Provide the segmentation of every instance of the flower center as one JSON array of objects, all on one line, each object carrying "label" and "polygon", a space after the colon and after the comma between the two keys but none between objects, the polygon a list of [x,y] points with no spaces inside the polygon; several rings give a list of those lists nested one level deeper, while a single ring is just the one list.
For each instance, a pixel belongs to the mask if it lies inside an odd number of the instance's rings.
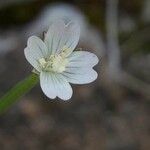
[{"label": "flower center", "polygon": [[42,71],[53,72],[61,73],[61,72],[65,71],[66,65],[68,64],[68,60],[60,55],[56,54],[58,55],[51,55],[48,59],[42,58],[38,60],[40,66],[42,70]]}]

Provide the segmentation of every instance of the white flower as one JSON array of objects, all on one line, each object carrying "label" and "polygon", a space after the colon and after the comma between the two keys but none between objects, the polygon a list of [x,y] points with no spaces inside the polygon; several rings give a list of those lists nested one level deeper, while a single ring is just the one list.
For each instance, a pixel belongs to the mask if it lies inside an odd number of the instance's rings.
[{"label": "white flower", "polygon": [[78,84],[84,84],[89,83],[93,81],[97,78],[97,72],[92,69],[98,63],[98,59],[96,55],[92,53],[84,51],[73,51],[78,43],[80,34],[80,29],[77,23],[70,22],[66,24],[61,20],[57,20],[51,24],[48,31],[45,35],[44,42],[39,38],[35,36],[31,36],[28,40],[27,46],[24,51],[26,58],[33,67],[39,72],[40,76],[40,84],[42,89],[46,96],[52,99],[56,98],[56,96],[63,100],[67,100],[71,98],[73,92],[71,87],[69,83]]}]

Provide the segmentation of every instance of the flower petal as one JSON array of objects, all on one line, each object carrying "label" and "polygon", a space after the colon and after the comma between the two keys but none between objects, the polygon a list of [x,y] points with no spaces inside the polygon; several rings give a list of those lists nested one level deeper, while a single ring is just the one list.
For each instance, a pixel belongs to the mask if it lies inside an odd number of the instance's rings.
[{"label": "flower petal", "polygon": [[72,89],[70,85],[64,77],[60,74],[51,73],[47,72],[41,72],[40,77],[40,81],[41,87],[46,96],[52,99],[56,98],[56,96],[57,96],[63,100],[67,100],[71,98],[72,94]]},{"label": "flower petal", "polygon": [[95,80],[97,77],[98,76],[97,73],[92,67],[94,67],[98,62],[99,61],[97,56],[94,54],[89,52],[83,51],[74,51],[68,58],[69,62],[66,68],[65,72],[63,72],[63,74],[67,79],[70,83],[79,84],[84,84],[89,83]]},{"label": "flower petal", "polygon": [[57,92],[57,96],[63,100],[69,100],[72,96],[73,92],[71,87],[67,80],[66,81],[66,77],[65,79],[61,74],[57,74],[56,76],[55,74],[55,79],[57,87],[56,85],[57,90],[56,88]]},{"label": "flower petal", "polygon": [[40,71],[39,64],[38,66],[38,62],[37,60],[39,59],[47,56],[47,48],[44,42],[39,38],[35,36],[31,36],[28,40],[27,46],[24,50],[24,53],[26,58],[33,67],[39,71]]},{"label": "flower petal", "polygon": [[40,75],[40,83],[42,90],[45,94],[46,96],[52,99],[56,98],[56,94],[57,96],[55,86],[55,82],[52,75],[47,72],[41,72]]},{"label": "flower petal", "polygon": [[67,78],[65,79],[69,80],[67,81],[74,84],[83,84],[90,83],[97,79],[98,74],[97,73],[93,68],[86,68],[82,67],[78,68],[74,67],[76,68],[67,68],[65,72],[63,72],[63,76]]},{"label": "flower petal", "polygon": [[69,48],[68,49],[67,54],[68,57],[70,55],[77,45],[79,41],[80,33],[80,26],[75,22],[71,22],[67,24],[66,27],[66,36],[65,34],[66,38],[65,47]]},{"label": "flower petal", "polygon": [[96,65],[99,61],[98,57],[94,54],[90,52],[84,51],[76,51],[74,52],[70,55],[68,59],[69,61],[68,67],[78,67],[76,68],[83,67],[92,67]]},{"label": "flower petal", "polygon": [[63,20],[57,20],[51,24],[48,31],[45,36],[45,42],[48,47],[49,53],[50,54],[60,53],[64,48],[70,51],[66,53],[69,55],[72,51],[73,51],[77,44],[79,40],[80,32],[79,24],[78,26],[76,23],[70,22],[67,24],[65,24]]},{"label": "flower petal", "polygon": [[63,39],[64,35],[65,25],[63,21],[61,20],[57,20],[53,22],[50,26],[47,33],[45,34],[45,38],[44,40],[48,48],[49,54],[49,55],[54,54],[56,53],[58,48],[63,46],[64,44],[64,37]]}]

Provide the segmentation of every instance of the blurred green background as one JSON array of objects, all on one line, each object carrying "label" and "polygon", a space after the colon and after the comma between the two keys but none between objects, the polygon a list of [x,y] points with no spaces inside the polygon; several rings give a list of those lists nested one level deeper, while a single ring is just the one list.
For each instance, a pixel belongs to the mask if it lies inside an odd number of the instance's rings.
[{"label": "blurred green background", "polygon": [[95,69],[100,73],[98,78],[94,83],[78,86],[73,84],[74,93],[71,100],[65,102],[58,99],[54,100],[49,100],[42,92],[39,86],[35,87],[30,93],[25,96],[16,104],[4,114],[0,116],[0,150],[93,150],[149,150],[150,148],[150,61],[150,0],[63,0],[0,0],[0,94],[1,96],[16,83],[31,73],[32,68],[25,59],[24,54],[24,50],[28,37],[32,35],[42,36],[43,31],[46,31],[51,21],[59,17],[66,18],[78,21],[81,27],[81,35],[78,47],[81,47],[96,54],[101,59]]}]

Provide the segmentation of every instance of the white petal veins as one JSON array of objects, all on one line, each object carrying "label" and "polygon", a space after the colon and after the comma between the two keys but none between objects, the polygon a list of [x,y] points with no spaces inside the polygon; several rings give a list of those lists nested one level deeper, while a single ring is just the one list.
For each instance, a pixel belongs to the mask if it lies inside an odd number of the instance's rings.
[{"label": "white petal veins", "polygon": [[55,74],[55,81],[56,85],[55,88],[56,86],[57,95],[60,99],[64,100],[68,100],[72,97],[72,93],[73,93],[72,89],[70,85],[66,79],[67,78],[64,78],[61,74],[57,74],[56,76]]},{"label": "white petal veins", "polygon": [[53,73],[43,72],[40,75],[40,81],[41,87],[46,96],[52,99],[56,98],[57,95],[60,99],[64,100],[67,100],[71,98],[73,92],[71,87],[67,80],[60,74]]},{"label": "white petal veins", "polygon": [[70,51],[66,53],[69,55],[72,52],[78,43],[80,34],[80,27],[76,23],[70,22],[67,24],[63,23],[65,22],[61,20],[56,20],[58,21],[53,22],[49,28],[48,32],[46,33],[45,40],[44,40],[48,48],[49,52],[49,54],[61,53],[65,46],[67,51],[68,50]]},{"label": "white petal veins", "polygon": [[26,58],[33,67],[39,71],[40,71],[39,65],[38,62],[39,59],[47,56],[47,48],[44,42],[39,38],[35,36],[31,36],[28,40],[27,46],[24,51],[24,53]]},{"label": "white petal veins", "polygon": [[42,90],[46,96],[52,99],[56,98],[57,94],[56,88],[55,87],[56,85],[54,84],[56,84],[54,79],[54,75],[47,72],[41,72],[40,75],[40,83]]},{"label": "white petal veins", "polygon": [[74,52],[69,56],[68,61],[69,59],[68,67],[78,67],[76,68],[81,67],[92,67],[96,65],[99,61],[98,57],[94,54],[90,52],[84,51],[76,51]]},{"label": "white petal veins", "polygon": [[73,51],[77,45],[79,41],[80,33],[80,28],[78,24],[74,22],[69,22],[66,26],[65,37],[66,41],[65,42],[65,47],[69,48],[68,49],[68,52],[65,54],[67,54],[66,57],[70,55]]},{"label": "white petal veins", "polygon": [[67,78],[65,79],[69,80],[67,81],[74,84],[85,84],[90,83],[97,79],[98,74],[97,73],[94,69],[90,68],[84,68],[80,67],[82,68],[68,68],[64,73],[63,71],[63,76]]},{"label": "white petal veins", "polygon": [[89,83],[93,81],[97,78],[98,74],[97,73],[93,68],[98,62],[99,61],[97,56],[94,54],[90,52],[82,51],[74,51],[68,58],[69,62],[66,68],[65,72],[63,72],[63,74],[67,79],[70,83],[77,84],[84,84]]},{"label": "white petal veins", "polygon": [[59,49],[63,47],[64,45],[64,38],[65,32],[64,34],[65,30],[65,22],[64,24],[63,20],[58,20],[54,22],[50,25],[50,26],[48,31],[45,36],[45,39],[44,40],[48,48],[49,54],[54,54],[58,51],[56,50]]}]

